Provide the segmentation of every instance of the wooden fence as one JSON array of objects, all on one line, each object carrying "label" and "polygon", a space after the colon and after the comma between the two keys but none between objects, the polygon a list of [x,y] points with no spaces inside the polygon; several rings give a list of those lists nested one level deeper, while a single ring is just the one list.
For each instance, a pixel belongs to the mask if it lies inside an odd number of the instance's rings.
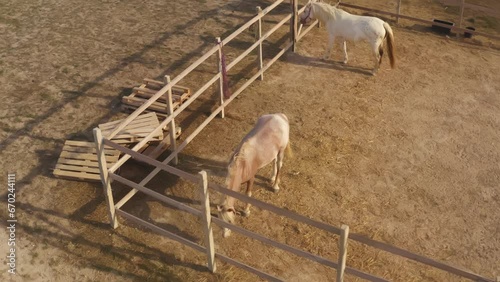
[{"label": "wooden fence", "polygon": [[[214,46],[172,80],[167,76],[166,85],[135,111],[131,114],[104,139],[99,128],[94,128],[94,136],[98,155],[100,175],[109,212],[110,223],[114,229],[118,227],[117,215],[139,224],[207,255],[208,267],[212,272],[216,271],[216,259],[239,267],[270,281],[283,281],[278,278],[236,260],[215,252],[212,224],[216,224],[272,246],[337,270],[337,279],[341,282],[345,273],[372,281],[387,281],[384,279],[347,266],[346,267],[347,243],[348,238],[372,247],[476,281],[494,281],[471,272],[418,255],[391,245],[371,239],[356,233],[349,234],[349,229],[346,225],[340,228],[323,223],[232,191],[213,183],[208,183],[207,175],[203,170],[197,176],[168,165],[173,159],[176,163],[177,155],[218,115],[224,115],[224,108],[245,89],[258,78],[263,79],[264,72],[290,48],[294,50],[297,42],[314,27],[316,22],[300,33],[297,22],[298,16],[304,8],[298,9],[298,0],[290,0],[290,13],[262,35],[262,18],[285,0],[279,0],[264,9],[257,8],[257,15],[223,40],[218,39],[214,42]],[[263,236],[228,223],[210,215],[210,205],[208,188],[288,218],[340,236],[339,243],[339,260],[335,262],[311,253],[277,242]],[[168,101],[172,100],[172,87],[212,55],[218,56],[217,74],[201,87],[184,103],[174,111],[169,109],[167,118],[155,129],[141,141],[131,149],[122,146],[110,140],[159,98],[167,93]],[[171,129],[175,127],[175,118],[214,83],[219,86],[220,104],[181,144],[176,144],[175,136],[171,136],[172,152],[166,159],[161,162],[144,155],[137,151],[154,137],[154,132],[167,126]],[[202,227],[205,235],[204,246],[172,233],[124,211],[120,208],[139,191],[156,199],[201,218],[203,223]],[[258,71],[239,88],[228,99],[224,99],[222,88],[222,74],[220,62],[222,48],[253,24],[257,24],[256,33],[256,41],[226,66],[228,71],[254,50],[258,49]],[[202,195],[200,210],[186,205],[146,188],[149,181],[161,170],[168,172],[188,181],[198,184]],[[290,23],[290,41],[272,58],[264,63],[262,56],[262,42],[286,23]],[[156,168],[138,184],[115,173],[119,167],[131,158],[151,165]],[[133,189],[115,204],[111,186],[112,180],[124,184]],[[123,155],[114,165],[108,168],[105,160],[104,149],[109,147],[119,150]],[[170,130],[170,134],[175,134],[174,130]]]}]

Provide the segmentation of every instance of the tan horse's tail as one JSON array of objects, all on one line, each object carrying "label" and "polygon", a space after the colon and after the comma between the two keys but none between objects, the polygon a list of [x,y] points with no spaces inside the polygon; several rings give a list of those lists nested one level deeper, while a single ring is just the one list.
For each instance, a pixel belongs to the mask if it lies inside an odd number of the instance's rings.
[{"label": "tan horse's tail", "polygon": [[395,66],[395,59],[394,40],[394,36],[391,27],[385,21],[383,25],[386,31],[387,42],[388,52],[389,57],[390,61],[391,68],[394,68]]},{"label": "tan horse's tail", "polygon": [[292,158],[293,158],[293,152],[291,146],[291,142],[289,141],[286,147],[285,152],[286,150],[285,154],[286,152],[287,157]]}]

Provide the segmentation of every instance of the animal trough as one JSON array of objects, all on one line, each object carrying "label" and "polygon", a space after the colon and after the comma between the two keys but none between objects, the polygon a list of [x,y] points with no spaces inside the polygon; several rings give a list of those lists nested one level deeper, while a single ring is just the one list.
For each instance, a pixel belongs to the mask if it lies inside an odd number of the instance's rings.
[{"label": "animal trough", "polygon": [[450,27],[446,27],[432,24],[432,29],[437,32],[445,34],[449,34],[451,32],[451,28],[455,25],[455,23],[447,21],[437,19],[433,19],[433,22],[436,23],[447,25]]},{"label": "animal trough", "polygon": [[[471,38],[473,34],[469,32],[465,31],[464,33],[464,37],[467,38]],[[475,28],[473,27],[466,27],[466,29],[470,30],[475,31]]]},{"label": "animal trough", "polygon": [[[150,98],[156,94],[159,90],[165,86],[163,82],[146,78],[140,86],[133,89],[133,93],[122,98],[122,109],[126,111],[133,111],[145,103]],[[172,105],[174,111],[176,109],[191,96],[191,90],[186,87],[176,85],[172,87]],[[167,92],[145,110],[148,112],[155,112],[159,116],[164,117],[168,116],[167,103]]]}]

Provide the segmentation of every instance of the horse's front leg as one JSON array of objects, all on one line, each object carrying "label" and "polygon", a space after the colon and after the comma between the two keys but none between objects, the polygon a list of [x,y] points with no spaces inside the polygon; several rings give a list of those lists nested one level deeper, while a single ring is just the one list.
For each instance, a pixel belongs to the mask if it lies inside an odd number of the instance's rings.
[{"label": "horse's front leg", "polygon": [[[249,197],[253,196],[252,195],[252,189],[255,177],[253,177],[247,182],[246,195]],[[251,204],[249,203],[247,203],[244,212],[243,216],[248,217],[250,214],[250,210]]]},{"label": "horse's front leg", "polygon": [[344,55],[344,58],[343,63],[346,64],[347,64],[348,60],[348,58],[346,46],[346,41],[344,40],[342,40],[342,43],[341,43]]},{"label": "horse's front leg", "polygon": [[328,44],[324,55],[323,58],[323,60],[327,60],[330,56],[331,49],[333,48],[335,40],[335,36],[329,34]]}]

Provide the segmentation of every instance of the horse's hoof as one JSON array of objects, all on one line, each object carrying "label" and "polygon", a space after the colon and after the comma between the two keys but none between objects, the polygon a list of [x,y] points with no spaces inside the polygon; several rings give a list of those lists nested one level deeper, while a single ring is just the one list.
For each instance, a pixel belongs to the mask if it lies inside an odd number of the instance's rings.
[{"label": "horse's hoof", "polygon": [[249,217],[250,213],[250,210],[245,210],[242,212],[242,216],[245,217]]},{"label": "horse's hoof", "polygon": [[223,235],[224,238],[226,238],[230,236],[231,232],[231,230],[226,228],[224,228]]},{"label": "horse's hoof", "polygon": [[346,61],[345,59],[342,63],[345,65],[348,63],[347,59]]},{"label": "horse's hoof", "polygon": [[274,188],[273,186],[273,191],[276,193],[281,189],[277,186],[275,186]]}]

